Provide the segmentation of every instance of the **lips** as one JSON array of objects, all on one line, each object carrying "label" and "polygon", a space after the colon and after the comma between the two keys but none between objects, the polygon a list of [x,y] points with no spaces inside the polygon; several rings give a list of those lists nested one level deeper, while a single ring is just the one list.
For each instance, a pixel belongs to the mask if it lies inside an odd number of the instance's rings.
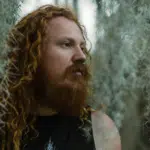
[{"label": "lips", "polygon": [[82,69],[76,69],[73,71],[76,75],[80,76],[83,76],[83,72]]},{"label": "lips", "polygon": [[65,78],[68,77],[72,78],[73,76],[73,79],[77,79],[81,78],[85,80],[88,80],[90,76],[88,70],[87,66],[82,64],[75,64],[77,65],[73,65],[69,67],[66,69]]},{"label": "lips", "polygon": [[78,71],[76,71],[75,74],[79,76],[82,76],[82,72]]}]

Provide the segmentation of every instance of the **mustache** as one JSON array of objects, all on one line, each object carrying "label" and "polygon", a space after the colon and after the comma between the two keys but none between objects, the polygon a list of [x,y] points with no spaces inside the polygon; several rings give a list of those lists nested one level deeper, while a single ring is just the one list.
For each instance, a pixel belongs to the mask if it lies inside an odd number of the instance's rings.
[{"label": "mustache", "polygon": [[89,68],[87,64],[74,64],[70,66],[66,69],[66,71],[65,75],[69,75],[73,73],[80,72],[81,73],[83,78],[87,80],[90,79],[91,76]]}]

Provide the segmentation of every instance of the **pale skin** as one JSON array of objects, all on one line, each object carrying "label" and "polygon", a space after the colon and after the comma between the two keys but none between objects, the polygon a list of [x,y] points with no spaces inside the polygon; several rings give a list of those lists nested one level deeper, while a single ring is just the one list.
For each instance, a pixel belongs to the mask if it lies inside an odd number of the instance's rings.
[{"label": "pale skin", "polygon": [[107,115],[100,111],[96,111],[91,114],[92,122],[92,126],[94,139],[96,150],[121,150],[121,143],[120,136],[116,127],[114,123]]},{"label": "pale skin", "polygon": [[[43,60],[42,58],[42,63],[45,70],[47,70],[47,74],[53,79],[53,82],[58,82],[63,83],[63,80],[62,75],[67,67],[72,65],[73,64],[77,61],[84,62],[86,61],[86,56],[83,50],[85,46],[85,42],[82,34],[79,28],[76,24],[76,23],[64,17],[58,17],[53,19],[48,23],[47,28],[47,40],[45,41],[43,49],[41,53]],[[94,139],[96,150],[121,150],[121,143],[119,134],[117,129],[115,125],[111,119],[105,114],[99,111],[97,111],[91,114],[92,120],[92,126]],[[40,112],[40,115],[47,115],[51,114],[51,110],[50,110],[46,108],[41,108],[39,112]],[[77,71],[76,75],[80,75],[79,71],[78,73]]]}]

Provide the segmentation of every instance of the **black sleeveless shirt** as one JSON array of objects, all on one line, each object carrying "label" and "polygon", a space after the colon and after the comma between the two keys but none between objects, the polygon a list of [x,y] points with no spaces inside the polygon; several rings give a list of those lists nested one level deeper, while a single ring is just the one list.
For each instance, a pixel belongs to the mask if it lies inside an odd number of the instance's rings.
[{"label": "black sleeveless shirt", "polygon": [[[91,131],[91,140],[87,140],[87,139],[81,130],[79,130],[80,123],[81,123],[78,117],[70,116],[63,116],[56,114],[58,115],[50,116],[40,116],[37,118],[36,125],[35,127],[39,134],[34,140],[34,138],[26,143],[26,144],[21,147],[21,150],[95,150],[95,148],[92,130]],[[90,118],[91,120],[91,116],[90,114]]]}]

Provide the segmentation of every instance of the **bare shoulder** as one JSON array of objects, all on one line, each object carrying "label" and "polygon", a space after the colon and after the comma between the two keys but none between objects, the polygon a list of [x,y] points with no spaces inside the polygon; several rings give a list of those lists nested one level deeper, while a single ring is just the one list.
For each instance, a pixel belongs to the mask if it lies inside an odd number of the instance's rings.
[{"label": "bare shoulder", "polygon": [[115,124],[111,118],[107,115],[101,111],[96,111],[91,114],[92,120],[92,125],[94,138],[95,144],[97,148],[97,150],[102,150],[100,149],[109,150],[121,150],[121,142],[119,133],[117,128]]},{"label": "bare shoulder", "polygon": [[117,130],[116,126],[112,119],[107,115],[101,111],[94,111],[96,112],[92,112],[92,119],[94,119],[99,127],[108,128],[106,129],[114,128],[112,129]]}]

